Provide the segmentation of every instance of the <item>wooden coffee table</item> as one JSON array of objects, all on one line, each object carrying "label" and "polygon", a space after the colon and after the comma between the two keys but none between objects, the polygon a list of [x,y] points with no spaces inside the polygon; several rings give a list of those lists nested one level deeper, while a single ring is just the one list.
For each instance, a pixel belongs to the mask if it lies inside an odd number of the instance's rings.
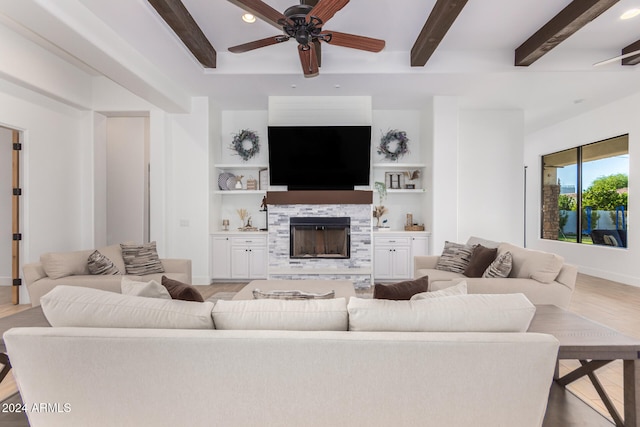
[{"label": "wooden coffee table", "polygon": [[[528,331],[550,334],[557,338],[560,342],[558,359],[568,359],[579,360],[582,366],[562,377],[558,376],[558,369],[556,369],[555,382],[563,387],[586,375],[591,381],[617,426],[640,427],[640,340],[625,335],[615,330],[576,314],[552,305],[539,305]],[[595,374],[595,370],[615,360],[623,360],[624,410],[624,419],[618,413]]]}]

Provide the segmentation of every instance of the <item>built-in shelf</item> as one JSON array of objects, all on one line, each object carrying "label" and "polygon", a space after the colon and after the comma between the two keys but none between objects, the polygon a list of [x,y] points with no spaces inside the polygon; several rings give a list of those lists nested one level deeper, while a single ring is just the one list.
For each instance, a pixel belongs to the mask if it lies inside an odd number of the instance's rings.
[{"label": "built-in shelf", "polygon": [[267,191],[268,190],[216,190],[212,192],[214,193],[212,194],[232,195],[247,195],[258,194],[265,195]]},{"label": "built-in shelf", "polygon": [[386,192],[389,193],[422,193],[426,191],[426,190],[421,188],[419,189],[387,189]]},{"label": "built-in shelf", "polygon": [[217,164],[213,166],[218,169],[225,170],[250,169],[264,169],[268,168],[268,165],[264,164]]},{"label": "built-in shelf", "polygon": [[374,169],[375,168],[398,169],[412,169],[425,168],[426,166],[425,164],[411,163],[375,163],[372,165]]}]

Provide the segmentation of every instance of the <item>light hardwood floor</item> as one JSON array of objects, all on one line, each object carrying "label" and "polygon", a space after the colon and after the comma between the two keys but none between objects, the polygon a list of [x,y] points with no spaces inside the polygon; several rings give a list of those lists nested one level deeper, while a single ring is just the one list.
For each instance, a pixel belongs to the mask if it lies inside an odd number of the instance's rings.
[{"label": "light hardwood floor", "polygon": [[[615,329],[627,335],[640,339],[640,288],[630,286],[590,276],[579,274],[576,287],[569,310]],[[596,371],[600,379],[620,413],[623,413],[622,362],[615,362]],[[588,379],[584,378],[570,385],[569,389],[576,395],[608,418],[608,413]],[[21,305],[15,306],[11,304],[11,292],[9,287],[0,287],[0,318],[31,307],[27,305]],[[207,298],[217,292],[231,292],[240,290],[245,283],[234,283],[232,284],[215,284],[199,287],[203,297]],[[8,375],[0,385],[0,401],[16,391],[12,375]],[[561,375],[580,364],[576,361],[562,361],[560,368]]]}]

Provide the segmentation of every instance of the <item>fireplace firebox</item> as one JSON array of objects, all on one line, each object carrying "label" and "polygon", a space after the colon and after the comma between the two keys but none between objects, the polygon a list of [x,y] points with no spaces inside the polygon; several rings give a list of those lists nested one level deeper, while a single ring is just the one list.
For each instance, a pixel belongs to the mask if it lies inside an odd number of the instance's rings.
[{"label": "fireplace firebox", "polygon": [[290,258],[323,258],[346,259],[350,258],[350,217],[292,217],[290,220]]}]

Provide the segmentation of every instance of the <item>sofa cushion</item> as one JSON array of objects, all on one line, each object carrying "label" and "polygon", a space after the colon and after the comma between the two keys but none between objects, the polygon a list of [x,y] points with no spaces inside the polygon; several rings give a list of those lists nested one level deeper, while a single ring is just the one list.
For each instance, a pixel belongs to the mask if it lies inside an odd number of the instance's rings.
[{"label": "sofa cushion", "polygon": [[132,296],[89,288],[70,286],[58,286],[40,299],[43,311],[50,324],[54,327],[85,327],[130,328],[185,329],[213,329],[211,314],[214,304],[210,302],[200,303],[163,299]]},{"label": "sofa cushion", "polygon": [[153,298],[171,299],[171,296],[166,288],[154,280],[148,281],[147,282],[138,280],[134,280],[124,275],[121,280],[121,293],[125,295]]},{"label": "sofa cushion", "polygon": [[535,306],[522,294],[497,294],[493,295],[477,294],[446,296],[439,298],[409,301],[398,301],[351,298],[348,305],[349,319],[349,329],[353,331],[407,331],[430,332],[526,332],[535,312]]},{"label": "sofa cushion", "polygon": [[87,266],[90,274],[95,275],[116,275],[121,274],[120,270],[116,267],[112,261],[97,250],[95,250],[89,256],[87,260]]},{"label": "sofa cushion", "polygon": [[212,313],[213,318],[216,329],[259,330],[290,330],[347,331],[348,321],[346,298],[336,298],[334,299],[300,300],[281,300],[273,299],[217,301]]},{"label": "sofa cushion", "polygon": [[428,292],[424,292],[413,295],[410,299],[415,300],[427,299],[436,298],[447,296],[459,295],[463,295],[467,294],[467,282],[464,280],[455,285],[447,288],[436,291]]},{"label": "sofa cushion", "polygon": [[373,298],[378,299],[403,300],[409,300],[414,295],[418,293],[427,292],[428,288],[429,280],[428,276],[424,276],[417,279],[409,281],[405,281],[387,285],[383,284],[375,284],[374,287]]},{"label": "sofa cushion", "polygon": [[120,244],[122,251],[122,256],[125,264],[126,274],[137,275],[143,275],[155,273],[163,273],[164,269],[157,252],[156,245],[156,241],[144,244]]},{"label": "sofa cushion", "polygon": [[511,252],[513,259],[513,266],[509,277],[524,278],[531,278],[542,283],[551,283],[557,277],[564,262],[563,258],[555,254],[531,249],[527,249],[506,243],[502,243],[499,248],[499,253],[503,253],[507,251]]},{"label": "sofa cushion", "polygon": [[488,248],[481,245],[475,245],[470,260],[470,261],[463,274],[468,277],[481,277],[485,271],[495,259],[497,254],[497,248]]},{"label": "sofa cushion", "polygon": [[87,260],[93,251],[91,250],[81,250],[83,251],[63,252],[52,252],[41,255],[40,261],[45,272],[49,278],[56,279],[72,275],[89,275]]},{"label": "sofa cushion", "polygon": [[198,302],[203,302],[204,300],[201,294],[194,286],[181,282],[177,280],[171,279],[163,275],[161,279],[161,285],[165,287],[170,295],[173,299]]},{"label": "sofa cushion", "polygon": [[327,292],[321,293],[306,292],[298,290],[280,290],[262,291],[259,289],[254,289],[252,292],[254,299],[272,299],[295,300],[318,299],[328,299],[335,298],[335,291],[333,290]]},{"label": "sofa cushion", "polygon": [[435,269],[459,273],[463,273],[469,263],[473,249],[473,246],[446,241],[443,251],[437,262]]},{"label": "sofa cushion", "polygon": [[512,264],[513,262],[511,252],[507,251],[498,255],[496,259],[488,266],[482,275],[482,277],[487,278],[504,278],[508,277],[512,269]]},{"label": "sofa cushion", "polygon": [[472,236],[467,240],[466,245],[472,246],[477,245],[481,245],[487,248],[498,248],[500,244],[500,242],[490,240],[474,236]]}]

